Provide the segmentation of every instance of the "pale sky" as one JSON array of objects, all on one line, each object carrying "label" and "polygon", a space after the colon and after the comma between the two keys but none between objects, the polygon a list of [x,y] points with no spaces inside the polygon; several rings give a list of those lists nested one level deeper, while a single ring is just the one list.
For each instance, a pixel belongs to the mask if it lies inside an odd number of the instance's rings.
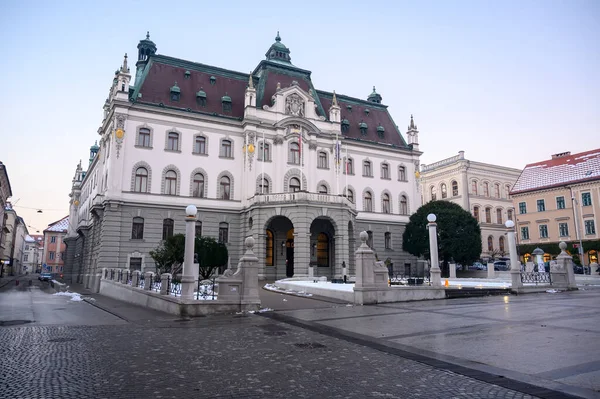
[{"label": "pale sky", "polygon": [[5,0],[0,3],[0,85],[4,94],[0,99],[0,159],[8,168],[16,210],[30,226],[30,234],[67,215],[71,180],[80,158],[86,166],[90,147],[98,137],[104,103],[114,75],[126,52],[134,65],[138,44],[148,29],[161,54],[249,73],[264,57],[278,30],[296,66],[312,71],[313,82],[317,88],[366,99],[374,84],[404,136],[412,113],[420,131],[421,164],[431,163],[457,154],[462,149],[467,159],[518,168],[564,151],[579,152],[600,147],[600,0],[536,1],[316,1],[278,2],[220,1],[158,1],[98,2]]}]

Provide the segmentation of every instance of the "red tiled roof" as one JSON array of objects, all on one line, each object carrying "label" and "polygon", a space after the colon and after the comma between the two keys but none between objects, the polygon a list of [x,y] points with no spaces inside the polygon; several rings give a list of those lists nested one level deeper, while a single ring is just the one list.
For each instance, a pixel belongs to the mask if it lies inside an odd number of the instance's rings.
[{"label": "red tiled roof", "polygon": [[512,189],[511,194],[532,191],[564,185],[587,181],[600,180],[600,149],[597,149],[589,151],[555,158],[526,165]]}]

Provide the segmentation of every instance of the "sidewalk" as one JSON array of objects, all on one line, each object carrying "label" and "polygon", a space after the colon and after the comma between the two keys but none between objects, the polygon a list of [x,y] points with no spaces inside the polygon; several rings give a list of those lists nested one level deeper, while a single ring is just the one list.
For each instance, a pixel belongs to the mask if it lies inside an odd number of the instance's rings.
[{"label": "sidewalk", "polygon": [[0,288],[1,288],[7,285],[17,279],[20,276],[12,276],[8,277],[4,277],[0,278]]}]

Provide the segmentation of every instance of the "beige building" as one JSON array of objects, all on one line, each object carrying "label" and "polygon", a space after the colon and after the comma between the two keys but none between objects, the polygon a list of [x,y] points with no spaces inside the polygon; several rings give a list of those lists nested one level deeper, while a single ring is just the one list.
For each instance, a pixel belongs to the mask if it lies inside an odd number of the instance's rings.
[{"label": "beige building", "polygon": [[[598,225],[600,209],[600,148],[591,151],[575,154],[568,152],[552,155],[551,159],[526,165],[511,192],[517,215],[518,236],[520,245],[534,244],[538,245],[551,243],[557,245],[561,241],[567,242],[572,253],[579,253],[580,241],[583,245],[583,262],[585,266],[598,261]],[[545,261],[550,260],[550,254],[545,254]],[[525,260],[530,258],[527,252]]]},{"label": "beige building", "polygon": [[464,156],[464,151],[459,151],[458,155],[427,165],[421,165],[420,177],[421,199],[422,204],[435,200],[445,200],[456,203],[469,212],[477,219],[480,225],[482,234],[482,258],[495,258],[506,255],[508,251],[508,247],[505,236],[506,229],[503,224],[508,219],[513,219],[514,209],[509,194],[512,186],[522,172],[517,169],[467,160]]}]

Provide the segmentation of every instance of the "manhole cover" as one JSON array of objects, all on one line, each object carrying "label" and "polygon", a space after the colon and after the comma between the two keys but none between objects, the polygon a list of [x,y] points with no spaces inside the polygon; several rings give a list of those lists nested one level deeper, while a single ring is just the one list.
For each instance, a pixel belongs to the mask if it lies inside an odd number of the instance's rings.
[{"label": "manhole cover", "polygon": [[269,332],[265,332],[264,335],[271,336],[282,336],[287,335],[287,333],[283,331],[267,331]]},{"label": "manhole cover", "polygon": [[316,349],[325,348],[326,346],[322,344],[312,342],[314,343],[295,343],[294,345],[299,348],[302,349]]},{"label": "manhole cover", "polygon": [[12,326],[25,324],[33,322],[30,320],[9,320],[7,321],[0,321],[0,326]]},{"label": "manhole cover", "polygon": [[57,339],[52,339],[48,340],[48,342],[59,343],[64,342],[68,342],[73,341],[76,339],[74,338],[55,338]]}]

